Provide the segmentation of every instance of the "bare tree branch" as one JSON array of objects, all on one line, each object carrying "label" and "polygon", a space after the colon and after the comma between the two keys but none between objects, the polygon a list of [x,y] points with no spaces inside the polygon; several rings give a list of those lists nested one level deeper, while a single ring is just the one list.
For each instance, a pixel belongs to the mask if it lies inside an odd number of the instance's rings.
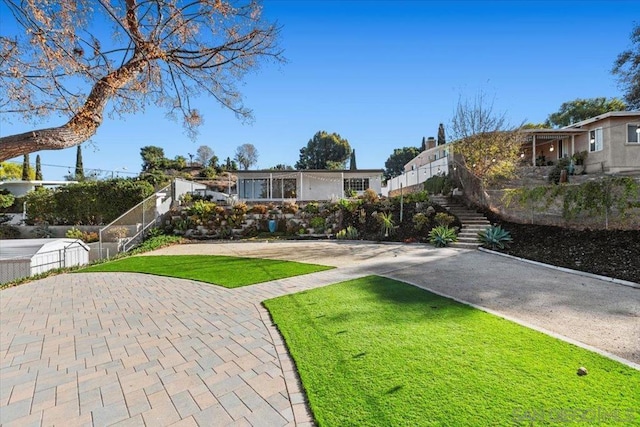
[{"label": "bare tree branch", "polygon": [[[149,105],[164,107],[170,113],[179,111],[188,132],[192,134],[202,121],[200,114],[191,107],[193,98],[205,93],[243,119],[251,118],[251,111],[244,106],[236,84],[247,72],[266,60],[285,61],[276,43],[280,28],[262,21],[260,5],[254,1],[195,0],[187,2],[180,0],[60,0],[53,2],[46,0],[29,0],[18,3],[13,0],[3,0],[24,32],[12,39],[0,35],[0,114],[23,113],[24,118],[45,117],[53,113],[62,114],[69,118],[65,125],[0,138],[0,160],[44,149],[59,149],[77,145],[93,135],[102,123],[105,112],[116,116],[137,112]],[[102,40],[93,29],[94,22],[107,22],[113,26],[114,40]]]}]

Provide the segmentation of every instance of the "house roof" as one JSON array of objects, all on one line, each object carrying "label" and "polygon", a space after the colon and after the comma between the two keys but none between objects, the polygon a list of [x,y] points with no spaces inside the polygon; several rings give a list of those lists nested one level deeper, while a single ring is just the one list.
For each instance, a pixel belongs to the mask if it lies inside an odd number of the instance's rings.
[{"label": "house roof", "polygon": [[272,170],[266,169],[264,170],[252,170],[234,171],[234,173],[238,175],[249,174],[260,174],[262,175],[266,173],[282,174],[283,173],[302,173],[325,174],[329,174],[342,173],[347,174],[351,173],[356,174],[368,173],[373,174],[380,174],[384,173],[384,169],[368,169],[346,170],[335,170],[319,169],[297,170]]},{"label": "house roof", "polygon": [[579,127],[609,118],[616,117],[629,117],[636,118],[640,119],[640,111],[616,111],[612,112],[608,112],[573,124],[560,129],[580,128]]},{"label": "house roof", "polygon": [[[523,129],[522,132],[530,137],[535,135],[536,139],[545,140],[551,140],[563,138],[569,136],[577,135],[582,134],[588,131],[585,129],[568,129],[564,128],[558,129],[552,129],[545,128],[541,129]],[[527,139],[530,140],[531,138]]]},{"label": "house roof", "polygon": [[4,239],[0,241],[0,260],[13,259],[17,258],[22,259],[29,259],[36,254],[50,251],[59,250],[72,246],[82,246],[88,252],[89,248],[85,243],[80,240],[74,239],[63,238],[59,239]]}]

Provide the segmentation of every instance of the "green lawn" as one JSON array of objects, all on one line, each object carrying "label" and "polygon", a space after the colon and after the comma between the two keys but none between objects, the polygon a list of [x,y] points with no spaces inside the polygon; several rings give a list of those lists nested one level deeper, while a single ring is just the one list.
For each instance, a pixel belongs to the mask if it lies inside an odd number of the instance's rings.
[{"label": "green lawn", "polygon": [[331,269],[332,267],[287,261],[264,259],[221,256],[193,255],[183,255],[181,256],[136,256],[96,265],[77,271],[81,272],[135,272],[144,273],[195,280],[233,288]]},{"label": "green lawn", "polygon": [[[265,304],[285,339],[295,361],[315,417],[321,426],[420,426],[431,425],[454,426],[544,425],[550,424],[583,425],[588,422],[599,425],[640,425],[640,372],[599,355],[473,308],[394,280],[372,276],[269,300]],[[575,373],[581,365],[588,369],[588,376],[579,376]]]}]

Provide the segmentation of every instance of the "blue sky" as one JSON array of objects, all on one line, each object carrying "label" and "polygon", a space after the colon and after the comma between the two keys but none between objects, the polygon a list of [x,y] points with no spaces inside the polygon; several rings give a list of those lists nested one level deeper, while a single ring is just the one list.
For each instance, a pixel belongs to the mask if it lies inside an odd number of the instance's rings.
[{"label": "blue sky", "polygon": [[[254,110],[255,122],[245,125],[211,99],[197,100],[205,121],[195,142],[185,136],[181,124],[167,120],[164,111],[150,108],[144,113],[128,116],[123,120],[106,119],[90,143],[83,145],[84,169],[96,168],[123,174],[140,172],[140,148],[147,145],[161,146],[168,158],[195,152],[200,145],[209,145],[220,159],[233,156],[238,145],[251,142],[259,152],[257,168],[268,168],[280,163],[292,165],[298,160],[299,151],[318,130],[340,133],[356,151],[358,168],[382,168],[394,148],[420,145],[422,137],[436,136],[439,123],[449,124],[459,98],[473,98],[481,91],[494,100],[494,111],[505,112],[511,123],[542,122],[564,102],[580,98],[623,96],[610,72],[615,57],[630,45],[629,35],[638,17],[638,1],[494,1],[334,1],[265,0],[264,15],[283,26],[281,40],[287,64],[266,64],[246,78],[241,88],[246,105]],[[40,151],[42,164],[74,167],[76,148],[57,151]],[[28,125],[13,119],[12,123],[0,122],[0,136],[31,130]],[[43,167],[44,179],[61,179],[68,171],[67,167]],[[52,120],[44,125],[60,125],[63,120]]]}]

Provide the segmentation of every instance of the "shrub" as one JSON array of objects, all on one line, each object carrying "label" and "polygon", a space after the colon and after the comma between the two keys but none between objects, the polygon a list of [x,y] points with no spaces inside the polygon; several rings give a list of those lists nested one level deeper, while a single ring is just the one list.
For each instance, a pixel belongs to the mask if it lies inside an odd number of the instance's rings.
[{"label": "shrub", "polygon": [[83,237],[83,232],[75,227],[72,227],[72,228],[66,231],[65,235],[67,238],[76,239],[82,239]]},{"label": "shrub", "polygon": [[25,197],[27,208],[27,222],[32,223],[39,221],[45,221],[57,225],[71,225],[75,224],[92,225],[109,223],[153,193],[154,189],[148,182],[129,179],[114,179],[103,181],[88,181],[57,188],[53,190],[45,189],[29,192]]},{"label": "shrub", "polygon": [[11,207],[14,203],[15,202],[15,198],[8,190],[4,189],[0,191],[0,208],[2,209]]},{"label": "shrub", "polygon": [[248,210],[248,209],[247,205],[243,202],[238,202],[234,204],[232,209],[233,209],[234,214],[238,216],[242,216],[246,214]]},{"label": "shrub", "polygon": [[373,189],[369,188],[364,191],[364,192],[362,196],[363,201],[366,203],[374,204],[375,203],[379,200],[379,196],[378,195]]},{"label": "shrub", "polygon": [[412,220],[415,229],[419,231],[423,230],[425,228],[429,226],[430,220],[429,216],[424,213],[417,213],[413,216]]},{"label": "shrub", "polygon": [[446,226],[440,225],[435,227],[430,231],[429,235],[429,239],[430,243],[437,247],[446,247],[449,243],[457,241],[457,236],[455,230]]},{"label": "shrub", "polygon": [[307,203],[304,208],[304,212],[311,214],[315,214],[319,213],[319,207],[318,203],[314,202],[309,202],[311,203]]},{"label": "shrub", "polygon": [[428,192],[424,191],[418,191],[420,192],[416,192],[408,194],[404,197],[404,202],[407,203],[417,203],[428,202],[430,198]]},{"label": "shrub", "polygon": [[478,232],[478,239],[482,244],[482,246],[487,248],[494,249],[503,249],[508,246],[509,243],[513,241],[513,240],[509,232],[503,229],[499,226],[491,226],[482,231]]},{"label": "shrub", "polygon": [[562,170],[568,170],[570,162],[569,159],[563,158],[558,160],[558,161],[554,167],[549,173],[548,178],[548,182],[553,184],[557,184],[560,182],[561,174]]},{"label": "shrub", "polygon": [[255,214],[259,214],[263,215],[267,213],[268,211],[268,209],[266,205],[260,204],[256,204],[258,205],[254,205],[247,211],[250,213]]},{"label": "shrub", "polygon": [[91,243],[99,241],[99,236],[97,232],[84,232],[83,235],[82,240],[87,243]]},{"label": "shrub", "polygon": [[423,185],[425,190],[429,194],[448,194],[453,187],[453,182],[449,176],[439,175],[434,175],[425,181]]},{"label": "shrub", "polygon": [[187,209],[187,214],[193,216],[202,223],[207,222],[216,205],[215,203],[202,200],[198,200],[193,203],[193,205]]},{"label": "shrub", "polygon": [[440,212],[435,215],[434,219],[436,223],[437,224],[441,226],[448,227],[448,226],[455,221],[455,217],[447,213],[443,212]]},{"label": "shrub", "polygon": [[185,240],[183,238],[178,236],[164,235],[158,235],[148,239],[143,242],[138,246],[128,253],[133,255],[158,249],[175,244],[181,243]]},{"label": "shrub", "polygon": [[282,208],[282,212],[285,214],[295,214],[297,213],[299,209],[298,205],[294,203],[287,202],[283,204]]},{"label": "shrub", "polygon": [[336,234],[336,239],[345,240],[357,240],[358,238],[358,231],[355,227],[349,226],[347,228],[340,231]]},{"label": "shrub", "polygon": [[313,217],[310,221],[310,227],[314,229],[316,232],[320,231],[324,231],[326,222],[324,218],[319,216],[315,216],[317,217]]}]

